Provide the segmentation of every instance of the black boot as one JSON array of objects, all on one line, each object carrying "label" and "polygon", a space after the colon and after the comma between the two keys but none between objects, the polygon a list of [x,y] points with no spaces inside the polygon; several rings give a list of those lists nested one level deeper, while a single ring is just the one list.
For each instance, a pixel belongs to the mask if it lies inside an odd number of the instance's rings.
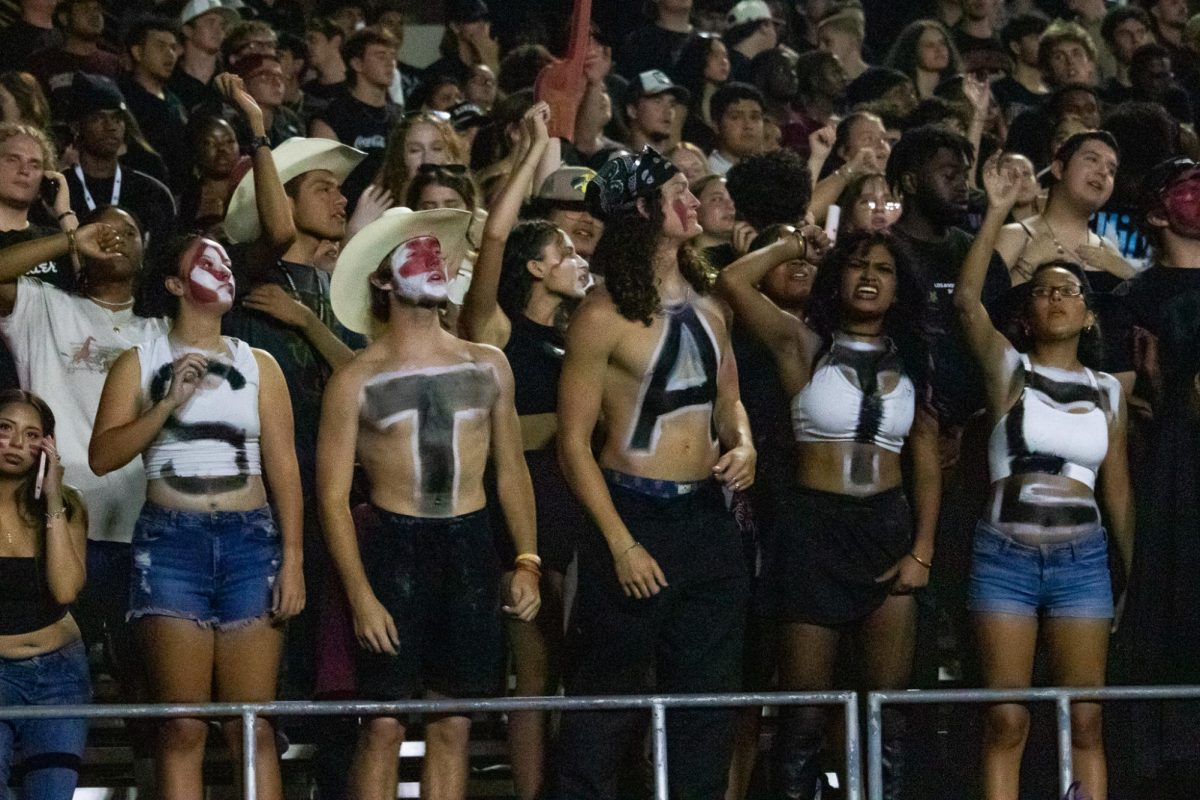
[{"label": "black boot", "polygon": [[906,720],[899,710],[884,708],[883,716],[882,765],[883,769],[884,789],[883,795],[885,800],[907,800],[906,784],[905,755]]},{"label": "black boot", "polygon": [[780,724],[774,749],[776,795],[787,800],[820,800],[824,783],[821,766],[825,720],[823,710],[819,708],[787,707],[780,711]]}]

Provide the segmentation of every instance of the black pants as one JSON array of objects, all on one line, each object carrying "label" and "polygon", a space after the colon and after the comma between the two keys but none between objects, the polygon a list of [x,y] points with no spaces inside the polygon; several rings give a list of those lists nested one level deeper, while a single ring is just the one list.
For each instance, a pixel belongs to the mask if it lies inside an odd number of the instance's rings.
[{"label": "black pants", "polygon": [[[669,585],[653,598],[641,600],[626,597],[617,580],[612,558],[598,529],[590,531],[581,543],[579,589],[568,635],[566,681],[567,695],[734,692],[739,688],[747,587],[739,539],[719,491],[710,486],[683,497],[660,499],[610,485],[614,503],[630,532],[659,563]],[[560,733],[559,796],[564,799],[617,798],[617,780],[631,748],[645,731],[646,713],[642,711],[564,713]],[[668,715],[668,768],[672,797],[720,800],[724,794],[732,744],[734,709],[669,710]]]}]

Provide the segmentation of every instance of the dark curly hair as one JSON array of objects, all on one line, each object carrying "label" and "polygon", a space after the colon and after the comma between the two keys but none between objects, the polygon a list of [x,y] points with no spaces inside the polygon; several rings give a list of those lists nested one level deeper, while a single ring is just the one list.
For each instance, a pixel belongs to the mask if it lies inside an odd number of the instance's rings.
[{"label": "dark curly hair", "polygon": [[850,264],[876,246],[884,246],[893,257],[896,267],[897,293],[894,301],[884,317],[883,332],[895,345],[906,375],[913,381],[918,397],[926,397],[931,383],[931,336],[928,324],[929,314],[928,288],[916,271],[913,258],[907,246],[888,231],[854,232],[839,238],[837,245],[824,258],[816,275],[808,303],[808,325],[827,343],[818,356],[822,355],[841,326],[843,317],[842,275]]},{"label": "dark curly hair", "polygon": [[781,149],[772,152],[747,158],[734,165],[726,175],[727,188],[734,202],[738,218],[746,221],[758,231],[775,224],[797,224],[806,214],[811,197],[811,176],[806,161],[792,149]]},{"label": "dark curly hair", "polygon": [[504,247],[498,293],[498,305],[511,320],[523,314],[529,300],[534,281],[534,277],[527,267],[528,261],[542,258],[546,248],[562,236],[558,227],[548,221],[539,219],[519,222],[509,234]]},{"label": "dark curly hair", "polygon": [[1000,329],[1016,350],[1023,353],[1030,351],[1035,343],[1029,332],[1026,320],[1033,301],[1032,289],[1036,276],[1047,269],[1058,268],[1068,271],[1079,280],[1083,291],[1082,296],[1086,307],[1097,318],[1094,324],[1080,333],[1078,348],[1078,358],[1083,365],[1094,370],[1100,370],[1104,363],[1103,337],[1099,321],[1099,312],[1094,293],[1082,265],[1068,260],[1057,259],[1042,263],[1034,269],[1029,281],[1013,288],[1001,302],[999,315],[1001,322]]},{"label": "dark curly hair", "polygon": [[[592,271],[605,277],[605,285],[620,314],[630,320],[639,321],[649,327],[653,317],[662,308],[655,282],[655,272],[652,259],[661,238],[664,219],[661,190],[655,190],[644,197],[648,217],[636,212],[627,213],[607,221],[590,263]],[[701,251],[690,244],[683,244],[678,251],[679,268],[683,276],[698,293],[706,294],[715,282],[716,272]]]},{"label": "dark curly hair", "polygon": [[915,83],[917,78],[919,41],[926,30],[934,30],[942,35],[949,53],[949,62],[946,70],[942,72],[941,77],[945,78],[961,72],[961,61],[952,36],[942,23],[931,19],[922,19],[911,22],[900,32],[884,60],[884,66],[900,71],[911,78]]}]

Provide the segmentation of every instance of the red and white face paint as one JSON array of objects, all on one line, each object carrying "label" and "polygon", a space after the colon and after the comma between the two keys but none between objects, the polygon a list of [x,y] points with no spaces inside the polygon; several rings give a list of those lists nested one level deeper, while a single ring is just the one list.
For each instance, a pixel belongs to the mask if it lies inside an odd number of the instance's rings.
[{"label": "red and white face paint", "polygon": [[403,243],[394,251],[391,260],[392,285],[395,293],[401,299],[416,303],[442,302],[448,299],[448,274],[438,239],[432,236],[418,236]]},{"label": "red and white face paint", "polygon": [[1200,239],[1200,167],[1186,171],[1169,185],[1162,195],[1162,202],[1168,218],[1170,229],[1178,235],[1193,239]]},{"label": "red and white face paint", "polygon": [[196,303],[203,306],[219,305],[228,308],[234,302],[235,282],[228,257],[222,246],[210,239],[200,239],[193,248],[191,258],[186,267],[188,296]]}]

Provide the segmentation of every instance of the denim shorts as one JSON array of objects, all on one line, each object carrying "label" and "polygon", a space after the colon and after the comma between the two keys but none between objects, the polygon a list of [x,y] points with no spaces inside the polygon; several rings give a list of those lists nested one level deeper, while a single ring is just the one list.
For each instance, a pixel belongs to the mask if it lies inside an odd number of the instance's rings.
[{"label": "denim shorts", "polygon": [[128,620],[154,615],[188,619],[204,627],[222,630],[236,628],[271,612],[273,587],[281,562],[281,542],[269,506],[245,512],[226,511],[200,512],[168,509],[147,502],[135,526],[132,543],[133,563]]},{"label": "denim shorts", "polygon": [[1113,616],[1113,600],[1109,568],[1107,534],[1101,527],[1070,542],[1032,546],[1014,540],[985,522],[979,521],[974,540],[968,606],[972,612],[1038,616],[1108,619]]},{"label": "denim shorts", "polygon": [[[85,747],[88,724],[86,718],[32,719],[0,721],[0,797],[4,796],[15,763],[19,765],[17,772],[23,775],[21,796],[41,800],[71,800],[77,781],[79,765]],[[55,651],[24,659],[0,659],[0,707],[81,705],[90,702],[91,693],[86,652],[82,641],[74,641]]]}]

